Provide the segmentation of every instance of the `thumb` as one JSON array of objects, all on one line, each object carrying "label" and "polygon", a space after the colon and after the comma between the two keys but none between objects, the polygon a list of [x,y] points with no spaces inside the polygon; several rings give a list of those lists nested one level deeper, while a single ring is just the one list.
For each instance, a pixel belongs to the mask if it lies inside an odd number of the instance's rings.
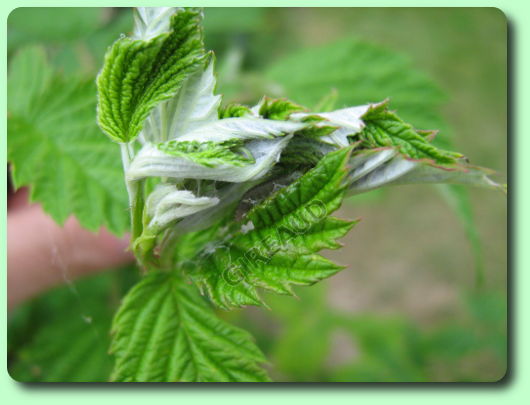
[{"label": "thumb", "polygon": [[76,219],[72,217],[67,220],[63,227],[59,226],[48,216],[44,212],[38,204],[33,204],[8,212],[7,226],[8,272],[8,307],[11,308],[47,289],[59,284],[68,282],[84,275],[126,264],[134,260],[133,255],[126,250],[129,242],[128,238],[118,239],[102,228],[98,233],[92,233],[82,228]]}]

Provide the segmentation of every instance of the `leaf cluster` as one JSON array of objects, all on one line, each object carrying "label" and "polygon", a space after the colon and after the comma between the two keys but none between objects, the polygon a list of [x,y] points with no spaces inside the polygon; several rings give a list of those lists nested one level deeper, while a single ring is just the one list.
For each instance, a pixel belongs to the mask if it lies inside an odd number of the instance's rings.
[{"label": "leaf cluster", "polygon": [[[489,171],[469,165],[460,153],[443,150],[432,143],[432,131],[420,131],[388,109],[388,102],[372,103],[394,94],[408,116],[414,108],[404,102],[422,93],[433,107],[438,104],[442,96],[423,76],[408,73],[406,61],[377,48],[355,41],[346,41],[315,51],[302,51],[271,67],[266,76],[282,84],[289,93],[304,104],[321,107],[314,111],[284,98],[264,98],[252,108],[237,104],[221,105],[221,97],[215,93],[214,57],[204,49],[201,11],[196,9],[137,8],[133,35],[120,37],[108,50],[97,80],[97,121],[102,131],[115,143],[108,143],[94,125],[95,89],[93,82],[53,71],[42,48],[27,48],[12,59],[9,76],[9,157],[16,186],[32,185],[32,194],[60,224],[73,213],[85,227],[96,231],[102,224],[118,234],[125,230],[130,215],[132,248],[146,276],[127,293],[113,321],[111,351],[115,359],[113,381],[269,381],[261,364],[266,360],[248,333],[221,320],[199,293],[205,294],[214,305],[224,310],[251,305],[267,305],[258,292],[262,290],[294,296],[293,285],[312,285],[340,271],[342,267],[318,254],[322,250],[340,248],[339,240],[357,223],[332,217],[346,196],[399,183],[463,183],[498,188],[488,177]],[[326,93],[333,82],[348,82],[345,93]],[[351,77],[355,64],[371,63],[373,70]],[[390,61],[383,70],[376,67],[384,58]],[[359,106],[334,109],[334,103]],[[122,163],[114,145],[120,143]],[[88,339],[80,353],[92,344]],[[381,94],[372,91],[381,84]],[[125,188],[120,171],[123,164]],[[351,54],[357,55],[352,67]]]}]

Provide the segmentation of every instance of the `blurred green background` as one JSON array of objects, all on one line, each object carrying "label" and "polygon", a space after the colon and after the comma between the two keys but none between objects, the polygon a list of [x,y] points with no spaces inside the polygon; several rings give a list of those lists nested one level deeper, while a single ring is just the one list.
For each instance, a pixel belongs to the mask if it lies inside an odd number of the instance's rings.
[{"label": "blurred green background", "polygon": [[[220,315],[252,331],[269,359],[272,378],[283,381],[498,381],[506,372],[507,198],[490,191],[452,189],[421,186],[404,186],[375,192],[349,199],[338,216],[363,219],[343,242],[345,247],[328,255],[348,267],[338,275],[318,286],[297,289],[300,299],[267,296],[273,311],[250,309]],[[472,163],[495,169],[503,182],[507,172],[507,29],[505,16],[494,8],[209,8],[205,10],[205,37],[207,46],[217,54],[218,90],[229,101],[254,103],[263,95],[286,96],[313,109],[334,98],[336,108],[389,98],[402,117],[422,129],[441,129],[437,141],[465,154]],[[117,296],[137,277],[134,270],[128,269],[82,281],[73,287],[55,290],[22,307],[10,316],[9,353],[11,375],[23,380],[105,380],[109,365],[105,352],[110,314],[117,304]],[[36,43],[44,45],[55,68],[73,76],[95,76],[107,46],[122,33],[131,32],[132,18],[130,9],[64,8],[19,8],[8,19],[8,59],[22,47]],[[59,332],[87,336],[82,347],[63,348],[70,338]],[[91,353],[92,365],[80,372],[87,350]],[[482,274],[483,282],[477,287],[477,274]],[[70,308],[67,316],[57,308]]]}]

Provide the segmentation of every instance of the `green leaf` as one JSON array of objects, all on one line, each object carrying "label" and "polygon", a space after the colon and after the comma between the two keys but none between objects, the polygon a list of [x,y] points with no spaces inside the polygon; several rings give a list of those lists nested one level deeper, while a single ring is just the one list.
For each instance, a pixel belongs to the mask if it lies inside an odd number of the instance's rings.
[{"label": "green leaf", "polygon": [[243,105],[237,104],[229,104],[219,109],[219,119],[231,118],[236,117],[242,117],[246,115],[251,114],[251,112],[249,108]]},{"label": "green leaf", "polygon": [[431,144],[425,134],[417,131],[411,125],[404,122],[394,113],[387,110],[385,105],[381,105],[369,110],[362,118],[365,124],[364,129],[359,133],[359,137],[365,146],[371,148],[395,146],[405,155],[414,159],[420,159],[424,158],[431,159],[435,162],[441,164],[454,164],[462,155],[457,153],[442,150]]},{"label": "green leaf", "polygon": [[201,12],[196,10],[180,10],[171,17],[170,32],[164,33],[150,40],[135,39],[127,37],[117,40],[106,54],[105,61],[97,80],[99,101],[98,106],[98,122],[103,131],[112,139],[118,142],[129,142],[137,136],[150,112],[161,102],[174,97],[187,76],[197,69],[204,60],[202,37]]},{"label": "green leaf", "polygon": [[104,225],[115,234],[121,234],[128,228],[127,197],[124,186],[119,149],[102,138],[93,117],[96,103],[94,81],[71,77],[62,77],[54,73],[46,60],[44,49],[37,47],[31,47],[21,50],[11,61],[8,79],[8,159],[11,165],[15,187],[30,186],[32,201],[39,201],[46,212],[61,224],[73,213],[83,226],[94,231]]},{"label": "green leaf", "polygon": [[117,358],[112,380],[117,381],[140,382],[181,382],[268,381],[267,374],[256,364],[266,361],[248,333],[224,322],[218,318],[205,303],[192,286],[184,284],[182,280],[172,273],[154,272],[147,276],[129,292],[115,318],[113,325],[113,341],[111,350]]},{"label": "green leaf", "polygon": [[48,63],[46,53],[43,47],[32,46],[21,49],[10,62],[9,66],[8,85],[8,119],[13,112],[22,115],[29,116],[36,103],[40,102],[45,94],[49,90],[54,74],[53,69]]},{"label": "green leaf", "polygon": [[346,166],[351,149],[347,148],[329,154],[320,161],[318,165],[296,181],[260,204],[248,213],[240,230],[225,242],[207,250],[190,266],[192,279],[207,292],[214,303],[224,309],[247,305],[259,305],[263,303],[257,292],[258,287],[282,294],[292,294],[291,285],[309,285],[335,274],[341,267],[314,253],[324,249],[335,249],[340,246],[336,239],[343,237],[356,222],[344,221],[328,216],[340,207],[345,191],[344,178],[346,174]]},{"label": "green leaf", "polygon": [[258,105],[259,107],[259,114],[261,117],[276,120],[287,120],[291,113],[305,111],[305,107],[299,105],[287,99],[272,99],[265,96]]},{"label": "green leaf", "polygon": [[169,155],[174,156],[183,157],[207,167],[214,167],[220,165],[244,166],[255,163],[254,158],[250,154],[245,155],[238,152],[238,148],[242,150],[242,142],[238,141],[212,142],[183,141],[173,140],[168,142],[157,144],[158,149]]}]

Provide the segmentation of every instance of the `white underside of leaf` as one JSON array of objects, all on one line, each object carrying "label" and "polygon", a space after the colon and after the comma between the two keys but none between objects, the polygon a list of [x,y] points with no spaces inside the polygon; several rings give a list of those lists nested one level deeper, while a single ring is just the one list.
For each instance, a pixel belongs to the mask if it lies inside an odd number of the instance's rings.
[{"label": "white underside of leaf", "polygon": [[177,224],[173,229],[174,233],[181,236],[187,232],[204,230],[225,216],[232,205],[239,203],[244,194],[256,184],[253,182],[245,182],[243,183],[235,183],[230,185],[219,192],[218,196],[219,200],[219,204],[200,212],[185,218]]},{"label": "white underside of leaf", "polygon": [[184,134],[200,127],[218,120],[218,110],[222,97],[214,94],[216,82],[214,74],[214,63],[213,57],[205,70],[198,71],[192,75],[185,81],[175,97],[162,103],[154,109],[146,121],[142,133],[143,137],[150,142],[161,142],[178,138]]},{"label": "white underside of leaf", "polygon": [[370,108],[380,105],[381,103],[376,104],[370,104],[340,109],[329,112],[305,113],[294,113],[290,115],[291,119],[299,121],[309,117],[319,117],[324,119],[324,121],[316,122],[315,125],[320,127],[327,126],[336,126],[339,128],[329,135],[320,138],[323,141],[341,147],[345,147],[349,146],[350,142],[347,137],[355,134],[361,131],[365,125],[362,118]]},{"label": "white underside of leaf", "polygon": [[372,104],[364,105],[340,109],[330,112],[302,113],[294,113],[290,115],[291,119],[300,120],[312,116],[317,116],[324,119],[329,122],[324,122],[323,125],[333,124],[342,127],[351,129],[356,132],[360,131],[364,127],[364,123],[361,118],[368,111]]},{"label": "white underside of leaf", "polygon": [[187,159],[168,155],[151,145],[145,145],[133,161],[127,172],[127,179],[132,181],[147,177],[166,177],[178,179],[201,179],[231,182],[241,182],[258,179],[264,176],[279,159],[281,152],[292,136],[286,136],[280,138],[265,140],[256,140],[248,142],[246,146],[255,159],[255,163],[241,167],[229,165],[220,165],[212,168],[204,166]]},{"label": "white underside of leaf", "polygon": [[217,121],[200,127],[178,138],[182,141],[196,141],[203,142],[207,141],[222,142],[235,139],[239,139],[248,140],[246,139],[272,138],[295,132],[307,126],[307,124],[297,122],[281,121],[251,117],[241,117],[239,118],[229,118]]},{"label": "white underside of leaf", "polygon": [[393,184],[415,184],[430,183],[434,184],[438,183],[459,184],[477,186],[496,189],[506,193],[506,188],[502,185],[491,180],[488,176],[492,174],[491,171],[480,167],[468,166],[459,170],[446,170],[433,166],[425,164],[417,164],[415,167],[404,175],[393,181]]},{"label": "white underside of leaf", "polygon": [[350,189],[349,194],[356,194],[368,191],[388,185],[434,183],[464,184],[504,190],[502,186],[492,181],[488,176],[491,172],[482,168],[466,165],[455,166],[454,168],[443,168],[426,161],[418,161],[407,159],[394,149],[384,149],[362,152],[350,158],[350,173],[348,179],[350,183]]},{"label": "white underside of leaf", "polygon": [[393,149],[385,149],[378,151],[376,150],[363,152],[356,155],[351,158],[350,161],[351,170],[350,171],[349,180],[352,184],[361,178],[374,170],[382,164],[386,162],[396,155],[397,151]]},{"label": "white underside of leaf", "polygon": [[169,32],[170,22],[170,17],[179,9],[174,7],[136,7],[134,14],[134,23],[133,38],[147,41],[165,32]]},{"label": "white underside of leaf", "polygon": [[219,203],[219,199],[214,197],[196,197],[191,191],[185,190],[178,190],[175,185],[169,184],[159,184],[150,195],[147,201],[147,212],[151,220],[149,227],[161,228],[166,226],[177,219],[185,217],[214,206]]},{"label": "white underside of leaf", "polygon": [[356,132],[350,128],[345,127],[341,127],[331,133],[330,135],[321,137],[321,141],[340,147],[348,147],[350,143],[348,136],[356,134]]}]

